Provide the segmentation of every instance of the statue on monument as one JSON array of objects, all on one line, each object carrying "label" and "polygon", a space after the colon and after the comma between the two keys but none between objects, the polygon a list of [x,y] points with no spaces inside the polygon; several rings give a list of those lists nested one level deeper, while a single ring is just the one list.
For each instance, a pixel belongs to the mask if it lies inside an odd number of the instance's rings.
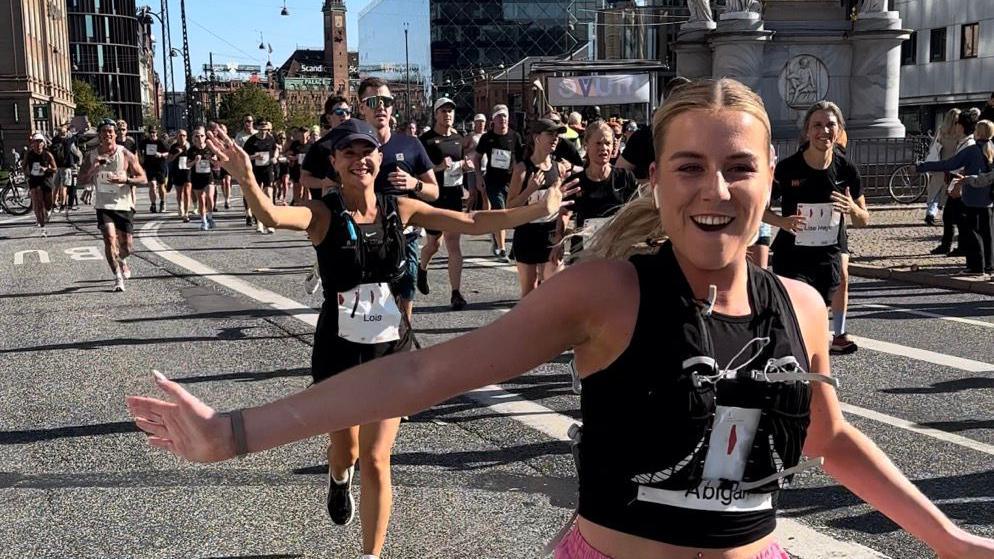
[{"label": "statue on monument", "polygon": [[864,14],[878,12],[883,12],[887,11],[887,0],[861,0],[859,5],[857,14],[861,15]]},{"label": "statue on monument", "polygon": [[809,104],[818,101],[818,81],[812,61],[809,57],[802,56],[789,65],[786,76],[787,85],[786,100],[789,106],[797,106]]},{"label": "statue on monument", "polygon": [[698,22],[709,22],[713,21],[713,16],[709,0],[688,0],[688,6],[690,13],[690,18],[687,23]]},{"label": "statue on monument", "polygon": [[726,13],[749,12],[762,13],[762,3],[758,0],[726,0]]}]

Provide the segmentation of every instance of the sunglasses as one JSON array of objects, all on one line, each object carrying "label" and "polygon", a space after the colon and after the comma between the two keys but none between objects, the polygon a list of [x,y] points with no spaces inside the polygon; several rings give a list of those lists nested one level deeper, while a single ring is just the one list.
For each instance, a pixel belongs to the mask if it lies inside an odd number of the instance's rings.
[{"label": "sunglasses", "polygon": [[351,115],[351,110],[346,108],[335,108],[332,112],[335,116],[340,116],[338,117]]},{"label": "sunglasses", "polygon": [[366,98],[362,99],[362,102],[372,109],[378,108],[381,102],[385,108],[389,108],[393,106],[394,102],[394,98],[390,96],[371,96]]}]

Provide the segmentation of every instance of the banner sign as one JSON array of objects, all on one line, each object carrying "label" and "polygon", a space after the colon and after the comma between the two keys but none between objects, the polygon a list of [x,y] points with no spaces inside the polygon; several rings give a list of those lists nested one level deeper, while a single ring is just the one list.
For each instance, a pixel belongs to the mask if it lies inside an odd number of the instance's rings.
[{"label": "banner sign", "polygon": [[289,90],[315,90],[330,89],[333,87],[332,78],[312,78],[285,78],[284,83],[284,89]]},{"label": "banner sign", "polygon": [[564,105],[583,106],[646,103],[650,102],[650,76],[646,74],[636,74],[632,75],[618,75],[567,77],[548,77],[549,102],[553,105]]},{"label": "banner sign", "polygon": [[237,65],[233,63],[227,64],[215,64],[212,66],[209,64],[203,64],[203,72],[228,73],[242,73],[246,74],[257,73],[261,73],[262,69],[260,65]]}]

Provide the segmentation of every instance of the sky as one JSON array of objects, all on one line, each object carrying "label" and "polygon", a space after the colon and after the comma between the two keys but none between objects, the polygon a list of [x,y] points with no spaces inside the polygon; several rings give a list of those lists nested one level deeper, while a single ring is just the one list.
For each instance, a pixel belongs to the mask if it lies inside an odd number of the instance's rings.
[{"label": "sky", "polygon": [[[209,53],[214,52],[214,64],[252,64],[264,67],[269,56],[274,66],[280,66],[296,48],[323,48],[323,19],[321,11],[323,0],[285,0],[290,16],[280,16],[284,0],[186,0],[187,27],[191,57],[191,70],[194,76],[203,74],[203,66],[209,62]],[[358,49],[358,13],[373,0],[346,0],[348,50],[353,51]],[[180,14],[180,0],[169,0],[169,10],[172,46],[182,51],[182,30]],[[183,60],[181,56],[172,59],[175,76],[175,89],[181,91],[185,88]],[[155,67],[162,77],[162,60],[161,27],[156,19],[154,30],[156,42]],[[160,4],[157,0],[138,0],[137,5],[149,4],[154,11],[158,11]],[[259,49],[261,31],[263,42],[272,47],[272,54]]]}]

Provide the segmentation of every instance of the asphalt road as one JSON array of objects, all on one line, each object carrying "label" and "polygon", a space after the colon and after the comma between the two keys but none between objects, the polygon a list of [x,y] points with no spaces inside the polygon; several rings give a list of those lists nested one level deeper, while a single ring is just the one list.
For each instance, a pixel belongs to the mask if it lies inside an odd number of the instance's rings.
[{"label": "asphalt road", "polygon": [[[0,460],[0,558],[165,557],[356,557],[360,526],[335,527],[323,510],[326,465],[322,440],[304,441],[237,461],[207,466],[184,464],[148,446],[127,418],[124,395],[153,392],[149,370],[157,368],[222,410],[258,404],[307,387],[312,328],[302,319],[321,298],[304,294],[301,282],[314,256],[302,234],[259,235],[246,227],[239,211],[220,212],[217,230],[205,233],[171,215],[139,214],[137,226],[158,253],[138,239],[126,293],[114,293],[90,208],[57,220],[43,239],[29,221],[0,216]],[[831,360],[852,422],[866,432],[956,522],[979,534],[994,535],[994,299],[879,281],[855,281],[848,329],[866,342],[859,353]],[[421,413],[403,425],[394,452],[395,510],[383,558],[537,558],[543,545],[568,518],[576,501],[572,460],[566,443],[471,398],[461,397]],[[833,540],[858,543],[891,558],[930,557],[927,549],[819,471],[799,476],[793,489],[783,493],[783,514]],[[471,305],[461,313],[449,310],[444,258],[437,257],[431,273],[433,292],[417,301],[415,325],[422,343],[434,344],[492,321],[516,303],[518,287],[513,268],[497,266],[485,256],[490,243],[482,237],[463,239],[464,252],[473,257],[465,268],[463,292]],[[501,387],[566,418],[578,416],[578,399],[571,391],[565,355]],[[163,245],[228,279],[301,303],[301,309],[279,310],[218,283],[219,275],[178,265],[160,252]],[[790,541],[792,553],[806,542]]]}]

